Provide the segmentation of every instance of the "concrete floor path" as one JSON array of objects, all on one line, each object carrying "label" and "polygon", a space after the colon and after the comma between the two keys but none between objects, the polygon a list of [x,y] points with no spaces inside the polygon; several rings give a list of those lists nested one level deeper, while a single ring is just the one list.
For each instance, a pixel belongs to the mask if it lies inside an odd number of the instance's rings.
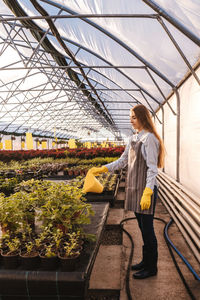
[{"label": "concrete floor path", "polygon": [[[171,257],[163,235],[164,224],[158,220],[154,220],[154,226],[158,242],[158,251],[159,255],[158,260],[158,272],[157,276],[152,277],[142,280],[137,280],[132,277],[133,272],[131,272],[130,281],[130,287],[132,298],[134,300],[169,300],[167,299],[187,300],[191,299],[186,290],[182,282]],[[174,223],[169,230],[169,236],[174,244],[196,270],[199,275],[199,267],[191,252],[176,225]],[[132,236],[134,243],[134,250],[133,263],[138,263],[141,259],[141,254],[142,242],[141,235],[138,228],[136,219],[124,225],[124,227]],[[200,299],[200,283],[196,280],[176,253],[174,253],[180,268],[186,280],[194,295],[196,300]],[[125,288],[125,275],[127,267],[128,258],[130,253],[130,243],[125,233],[123,236],[123,244],[124,264],[122,268],[120,300],[127,300]],[[171,218],[162,203],[158,200],[155,216],[163,219],[168,222]],[[124,217],[134,217],[133,213],[127,213]]]},{"label": "concrete floor path", "polygon": [[[129,281],[130,285],[131,295],[133,300],[166,300],[170,299],[183,300],[187,300],[191,299],[186,290],[182,282],[171,257],[163,235],[164,224],[161,221],[155,220],[154,223],[155,230],[158,241],[158,250],[159,254],[158,261],[158,275],[142,280],[135,280],[132,276],[133,272],[131,272]],[[101,245],[95,262],[90,281],[90,290],[94,292],[94,297],[91,299],[128,300],[126,293],[125,283],[125,279],[130,250],[130,242],[125,233],[123,233],[122,245]],[[169,236],[177,248],[186,258],[199,275],[200,267],[192,254],[182,235],[174,223],[169,230]],[[118,208],[125,199],[125,181],[120,184],[120,189],[117,195],[116,204],[116,208],[110,208],[107,223],[109,225],[118,225],[122,219],[135,216],[132,212],[125,212],[123,208]],[[141,260],[142,238],[136,220],[132,220],[124,223],[124,227],[132,236],[134,243],[134,254],[132,263],[136,263]],[[180,268],[186,280],[194,295],[194,300],[200,299],[200,283],[194,277],[179,257],[174,253]],[[155,217],[163,219],[167,222],[170,220],[170,216],[162,203],[158,200],[156,207]]]}]

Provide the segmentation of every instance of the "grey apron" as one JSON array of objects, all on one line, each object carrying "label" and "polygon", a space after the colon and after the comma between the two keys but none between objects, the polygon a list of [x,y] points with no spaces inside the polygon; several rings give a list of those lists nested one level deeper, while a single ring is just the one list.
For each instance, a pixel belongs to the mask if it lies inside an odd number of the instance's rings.
[{"label": "grey apron", "polygon": [[153,214],[154,200],[154,198],[152,194],[150,208],[147,210],[141,210],[140,202],[146,185],[147,167],[145,159],[143,157],[141,150],[142,144],[141,140],[139,141],[132,141],[131,144],[129,151],[128,158],[128,172],[127,181],[126,194],[125,209],[128,210],[139,213],[144,214]]}]

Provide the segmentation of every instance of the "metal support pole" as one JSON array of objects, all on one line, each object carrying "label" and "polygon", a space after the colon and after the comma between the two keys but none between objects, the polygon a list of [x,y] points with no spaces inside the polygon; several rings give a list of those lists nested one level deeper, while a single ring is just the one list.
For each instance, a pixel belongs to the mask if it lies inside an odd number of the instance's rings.
[{"label": "metal support pole", "polygon": [[[165,117],[164,113],[164,109],[162,105],[161,107],[162,115],[162,139],[164,144],[165,140],[165,126],[164,128],[165,122],[164,117]],[[164,173],[165,171],[165,164],[162,170]]]},{"label": "metal support pole", "polygon": [[180,181],[180,96],[177,88],[175,88],[174,91],[176,96],[177,104],[177,135],[176,142],[177,140],[176,151],[176,179],[179,183]]}]

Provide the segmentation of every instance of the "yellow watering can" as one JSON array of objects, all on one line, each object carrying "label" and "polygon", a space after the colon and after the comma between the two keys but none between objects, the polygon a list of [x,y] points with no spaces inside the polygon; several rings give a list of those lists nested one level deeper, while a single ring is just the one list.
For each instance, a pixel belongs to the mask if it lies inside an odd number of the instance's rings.
[{"label": "yellow watering can", "polygon": [[98,181],[91,170],[89,170],[86,175],[84,184],[83,188],[83,192],[85,193],[89,192],[98,193],[102,193],[104,188],[102,184]]}]

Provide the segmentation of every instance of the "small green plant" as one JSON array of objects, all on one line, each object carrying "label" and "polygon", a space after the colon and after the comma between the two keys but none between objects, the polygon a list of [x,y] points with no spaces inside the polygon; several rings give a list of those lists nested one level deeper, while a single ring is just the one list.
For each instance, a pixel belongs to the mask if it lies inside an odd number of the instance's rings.
[{"label": "small green plant", "polygon": [[35,244],[31,241],[29,241],[26,243],[25,244],[26,253],[29,255],[33,252],[35,252]]},{"label": "small green plant", "polygon": [[19,239],[15,237],[16,238],[10,239],[9,238],[5,244],[8,248],[7,254],[14,254],[19,252],[20,248],[20,246],[21,244]]},{"label": "small green plant", "polygon": [[57,254],[53,248],[53,246],[52,245],[48,245],[47,247],[46,245],[44,256],[48,258],[55,257],[57,256]]},{"label": "small green plant", "polygon": [[63,235],[64,235],[62,230],[58,229],[53,233],[52,238],[53,238],[53,242],[55,243],[55,248],[58,250],[62,241]]},{"label": "small green plant", "polygon": [[42,238],[41,237],[37,237],[39,238],[36,238],[34,242],[35,242],[36,249],[40,250],[43,244],[42,242]]},{"label": "small green plant", "polygon": [[68,242],[66,241],[63,246],[64,254],[65,257],[70,257],[78,254],[81,252],[78,250],[80,235],[80,231],[76,232],[73,232],[68,234],[69,241]]}]

